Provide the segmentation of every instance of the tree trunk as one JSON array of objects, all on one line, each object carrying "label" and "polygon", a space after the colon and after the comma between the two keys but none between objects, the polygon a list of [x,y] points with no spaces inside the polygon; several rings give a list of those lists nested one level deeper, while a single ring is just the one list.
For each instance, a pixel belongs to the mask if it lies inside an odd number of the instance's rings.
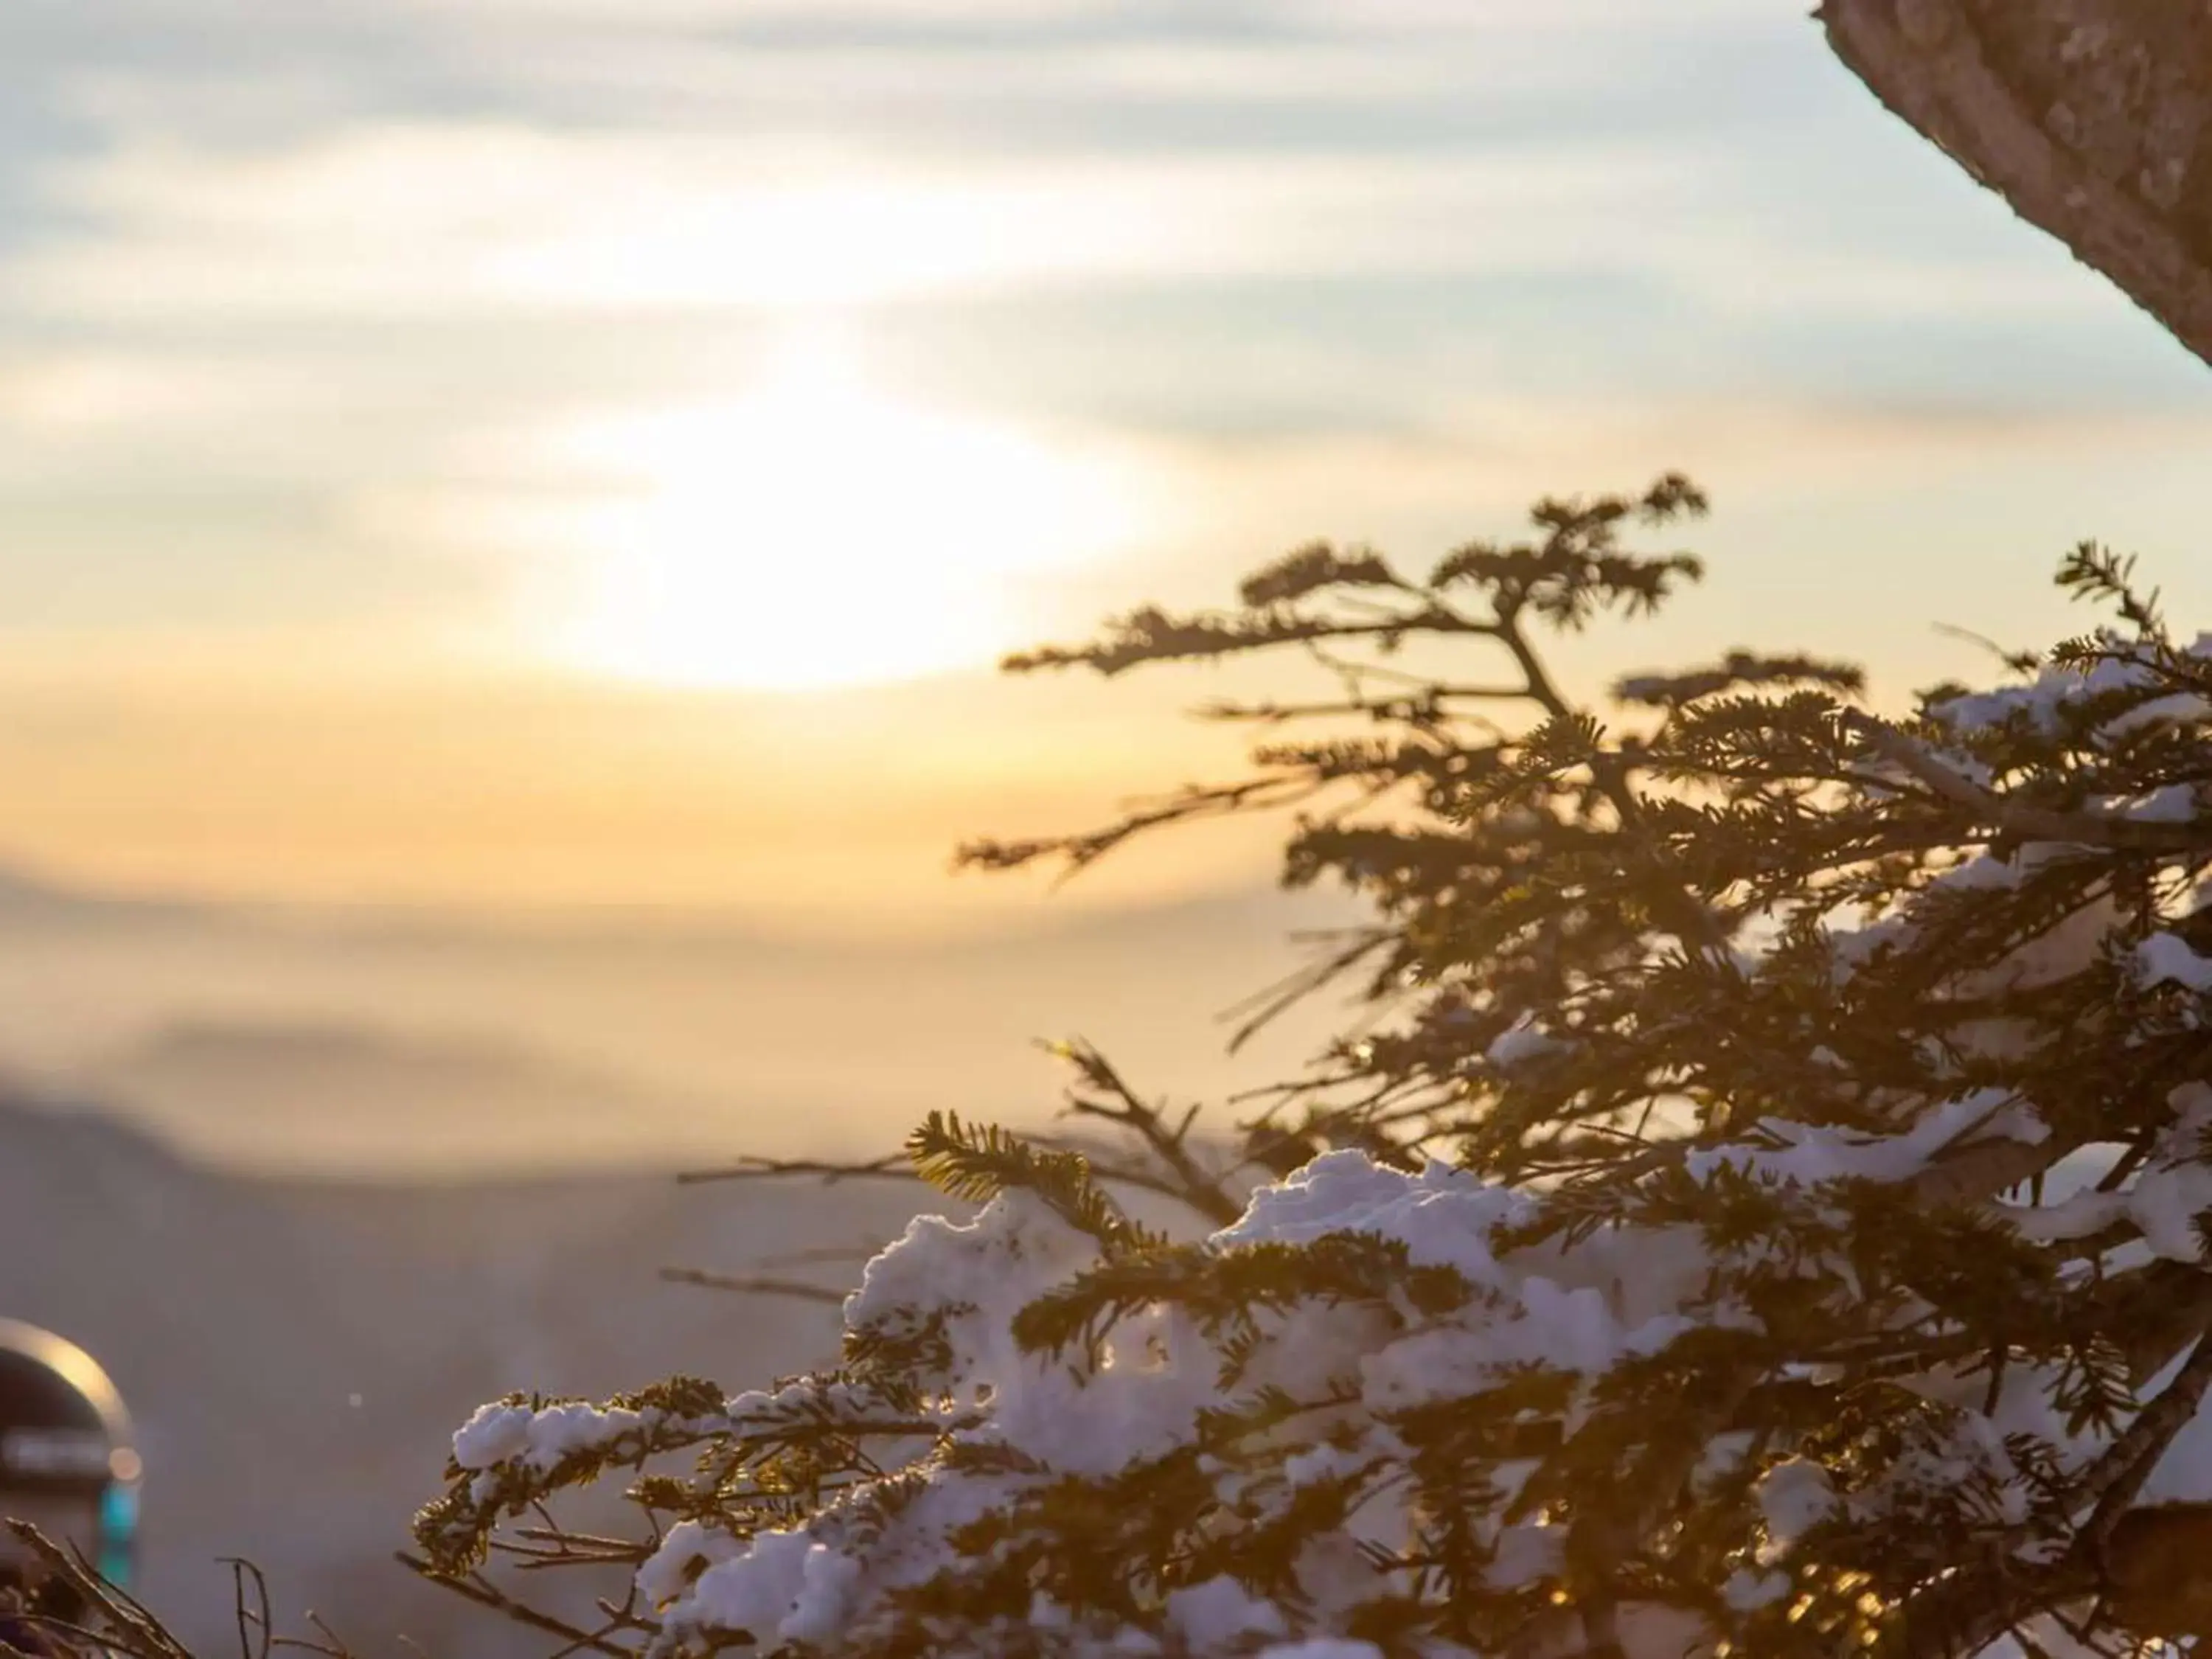
[{"label": "tree trunk", "polygon": [[2109,278],[2200,359],[2212,364],[2212,0],[1822,0],[1816,12],[1838,56],[1887,107],[2083,261]]}]

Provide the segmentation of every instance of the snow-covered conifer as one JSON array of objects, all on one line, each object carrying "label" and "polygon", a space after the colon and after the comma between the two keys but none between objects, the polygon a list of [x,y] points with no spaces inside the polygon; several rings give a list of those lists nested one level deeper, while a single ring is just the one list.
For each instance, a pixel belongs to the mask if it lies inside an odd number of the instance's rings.
[{"label": "snow-covered conifer", "polygon": [[[2212,1279],[2205,1261],[2212,1164],[2212,636],[2183,641],[2103,550],[2077,548],[2060,580],[2110,619],[1990,689],[1945,686],[1881,719],[1848,665],[1747,651],[1577,702],[1547,664],[1543,636],[1656,610],[1699,572],[1689,555],[1631,551],[1626,533],[1704,510],[1694,487],[1670,476],[1639,496],[1539,503],[1528,539],[1466,545],[1414,577],[1368,550],[1307,547],[1251,579],[1235,609],[1187,617],[1138,611],[1094,644],[1016,659],[1021,671],[1311,651],[1336,670],[1338,693],[1316,704],[1216,708],[1270,732],[1249,778],[1184,793],[1091,835],[967,849],[973,864],[1090,863],[1134,835],[1210,814],[1296,805],[1285,881],[1341,883],[1374,913],[1285,994],[1353,975],[1366,1017],[1231,1136],[1148,1103],[1091,1049],[1068,1049],[1090,1152],[934,1117],[909,1146],[921,1172],[977,1212],[919,1220],[875,1261],[845,1306],[842,1364],[743,1394],[682,1378],[602,1406],[515,1399],[486,1407],[455,1437],[448,1489],[416,1522],[432,1569],[459,1579],[515,1543],[605,1575],[605,1645],[677,1659],[740,1648],[767,1656],[1273,1656],[1273,1659],[2118,1653],[2212,1634]],[[635,1537],[551,1542],[532,1527],[566,1487],[628,1481]],[[1188,1226],[1148,1225],[1115,1198],[1180,1197]]]}]

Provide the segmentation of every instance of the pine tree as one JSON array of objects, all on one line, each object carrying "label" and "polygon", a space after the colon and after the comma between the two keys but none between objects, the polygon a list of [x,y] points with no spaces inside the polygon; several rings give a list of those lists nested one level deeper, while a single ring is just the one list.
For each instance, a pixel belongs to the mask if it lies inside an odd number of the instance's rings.
[{"label": "pine tree", "polygon": [[[1693,556],[1629,544],[1706,506],[1672,475],[1638,495],[1539,502],[1522,540],[1469,543],[1414,576],[1369,549],[1307,546],[1252,576],[1233,609],[1189,617],[1139,610],[1089,644],[1013,659],[1024,673],[1301,651],[1329,665],[1340,690],[1315,704],[1216,708],[1268,732],[1251,775],[1066,838],[964,848],[971,865],[1090,864],[1135,836],[1206,815],[1297,805],[1282,879],[1343,886],[1374,913],[1284,993],[1352,978],[1366,1017],[1229,1139],[1142,1099],[1094,1049],[1068,1048],[1090,1152],[936,1116],[909,1143],[919,1171],[978,1214],[916,1221],[845,1304],[842,1364],[738,1396],[683,1378],[602,1406],[516,1398],[484,1409],[456,1437],[448,1490],[416,1520],[425,1571],[497,1598],[477,1574],[502,1550],[611,1573],[606,1627],[573,1638],[672,1659],[742,1645],[763,1655],[1534,1655],[2125,1653],[2212,1636],[2212,1282],[2204,1266],[2212,1164],[2212,635],[2180,643],[2124,560],[2083,544],[2058,574],[2105,621],[1986,690],[1934,687],[1900,720],[1874,717],[1849,665],[1759,653],[1620,682],[1600,707],[1575,702],[1546,665],[1546,636],[1655,612],[1700,574]],[[579,1540],[538,1523],[567,1488],[628,1481],[638,1536]],[[1140,1226],[1112,1195],[1131,1185],[1183,1200],[1190,1227]]]},{"label": "pine tree", "polygon": [[[1851,665],[1746,651],[1577,703],[1547,667],[1544,635],[1654,612],[1701,572],[1690,555],[1632,551],[1624,534],[1704,512],[1702,494],[1671,475],[1639,495],[1539,502],[1531,538],[1458,548],[1416,579],[1369,549],[1310,545],[1255,574],[1222,613],[1132,612],[1093,643],[1013,659],[1020,672],[1306,652],[1340,687],[1320,702],[1212,709],[1278,733],[1242,781],[1183,793],[1091,834],[963,849],[971,866],[1089,865],[1135,836],[1205,816],[1297,807],[1283,881],[1343,885],[1373,912],[1260,1012],[1355,975],[1365,1017],[1227,1142],[1140,1097],[1095,1049],[1069,1044],[1072,1109],[1105,1139],[1047,1145],[934,1116],[908,1146],[915,1169],[977,1215],[917,1220],[846,1302],[843,1364],[748,1394],[680,1376],[604,1403],[519,1395],[483,1408],[455,1435],[446,1491],[416,1516],[417,1570],[580,1650],[681,1659],[738,1648],[793,1659],[975,1656],[1551,1656],[2130,1654],[2212,1643],[2212,635],[2179,642],[2124,559],[2082,544],[2058,578],[2109,618],[1986,690],[1934,687],[1902,720],[1872,716]],[[1984,0],[1830,0],[1819,9],[1840,57],[1887,105],[2154,313],[2187,349],[2212,355],[2197,121],[2209,31],[2177,8]],[[33,1535],[21,1538],[86,1606],[40,1626],[61,1650],[191,1659],[145,1609]],[[600,1624],[579,1626],[487,1577],[492,1559],[599,1575]],[[623,1482],[635,1535],[580,1537],[553,1518],[565,1492]],[[241,1565],[240,1636],[249,1656],[271,1650],[266,1589]],[[1114,1188],[1179,1200],[1194,1225],[1162,1232],[1125,1214]]]}]

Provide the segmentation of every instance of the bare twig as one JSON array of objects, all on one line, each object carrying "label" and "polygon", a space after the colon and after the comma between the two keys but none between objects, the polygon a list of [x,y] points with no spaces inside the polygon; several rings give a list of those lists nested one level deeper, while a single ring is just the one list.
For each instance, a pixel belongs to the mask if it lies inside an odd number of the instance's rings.
[{"label": "bare twig", "polygon": [[694,1269],[664,1267],[658,1276],[665,1282],[740,1294],[774,1296],[834,1306],[842,1306],[848,1292],[800,1281],[772,1277],[718,1274]]},{"label": "bare twig", "polygon": [[749,1156],[732,1166],[722,1169],[683,1172],[677,1176],[678,1182],[684,1185],[791,1177],[817,1177],[830,1186],[848,1179],[874,1178],[908,1181],[920,1179],[902,1154],[893,1154],[872,1160],[845,1163],[808,1160],[783,1160]]},{"label": "bare twig", "polygon": [[1351,697],[1331,702],[1288,703],[1268,702],[1249,703],[1223,699],[1199,705],[1191,711],[1195,718],[1212,721],[1273,725],[1336,717],[1393,720],[1423,726],[1462,722],[1490,724],[1476,714],[1450,712],[1442,706],[1447,702],[1481,701],[1526,701],[1530,696],[1526,686],[1492,685],[1438,685],[1419,681],[1418,690],[1395,696],[1385,694]]},{"label": "bare twig", "polygon": [[307,1621],[323,1638],[318,1643],[298,1638],[277,1638],[272,1645],[289,1650],[295,1650],[323,1656],[323,1659],[352,1659],[351,1650],[318,1613],[311,1610],[306,1615]]},{"label": "bare twig", "polygon": [[1231,1054],[1239,1051],[1250,1039],[1290,1008],[1342,975],[1366,957],[1389,945],[1398,937],[1393,931],[1379,928],[1360,930],[1352,941],[1317,962],[1309,963],[1224,1011],[1218,1018],[1240,1021],[1229,1044]]},{"label": "bare twig", "polygon": [[[265,1578],[258,1566],[239,1557],[227,1559],[234,1575],[234,1604],[241,1659],[267,1659],[272,1636],[270,1598]],[[256,1609],[250,1610],[247,1604],[247,1587],[250,1577],[256,1600]],[[251,1632],[258,1627],[258,1637],[256,1640]]]},{"label": "bare twig", "polygon": [[1187,1115],[1179,1127],[1170,1127],[1159,1111],[1141,1099],[1094,1046],[1079,1040],[1043,1046],[1071,1061],[1091,1085],[1109,1097],[1102,1101],[1069,1091],[1068,1109],[1076,1114],[1105,1120],[1133,1133],[1172,1175],[1177,1196],[1206,1218],[1222,1226],[1234,1223],[1243,1209],[1190,1153],[1184,1139],[1194,1118]]},{"label": "bare twig", "polygon": [[651,1553],[651,1549],[635,1541],[590,1534],[577,1533],[556,1524],[544,1527],[519,1528],[517,1535],[527,1540],[557,1544],[599,1553],[632,1553],[641,1559]]},{"label": "bare twig", "polygon": [[526,1626],[561,1638],[571,1644],[569,1653],[587,1649],[609,1656],[611,1659],[634,1659],[633,1650],[519,1602],[478,1576],[465,1579],[441,1572],[428,1561],[402,1551],[393,1559],[423,1579]]},{"label": "bare twig", "polygon": [[850,1245],[805,1249],[760,1258],[756,1265],[767,1270],[811,1265],[848,1265],[866,1263],[888,1248],[890,1241],[878,1238]]}]

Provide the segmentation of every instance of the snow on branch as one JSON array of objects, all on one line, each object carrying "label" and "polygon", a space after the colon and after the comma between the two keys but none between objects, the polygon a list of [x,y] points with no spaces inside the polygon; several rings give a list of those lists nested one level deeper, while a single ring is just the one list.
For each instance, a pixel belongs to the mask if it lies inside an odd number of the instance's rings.
[{"label": "snow on branch", "polygon": [[[687,1282],[836,1305],[839,1364],[742,1391],[679,1376],[604,1401],[519,1394],[484,1406],[453,1436],[442,1490],[415,1518],[415,1570],[574,1652],[691,1659],[744,1649],[763,1659],[1692,1659],[2115,1654],[2212,1639],[2212,637],[2178,643],[2123,559],[2078,547],[2059,580],[2118,619],[1984,688],[1936,687],[1900,720],[1867,714],[1856,669],[1797,652],[1741,649],[1680,673],[1630,676],[1601,704],[1578,702],[1544,658],[1545,637],[1657,609],[1700,573],[1689,554],[1631,550],[1626,535],[1703,511],[1704,496],[1671,474],[1641,494],[1539,501],[1522,541],[1466,543],[1417,580],[1367,549],[1301,548],[1244,586],[1239,608],[1183,618],[1139,611],[1097,645],[1021,660],[1118,673],[1143,663],[1277,650],[1319,664],[1340,696],[1268,705],[1251,776],[1178,794],[1089,835],[969,848],[971,864],[1085,866],[1174,823],[1297,805],[1284,880],[1341,884],[1374,913],[1260,1000],[1262,1014],[1357,974],[1358,1018],[1303,1076],[1259,1090],[1232,1127],[1143,1095],[1091,1044],[1053,1045],[1072,1072],[1062,1132],[1028,1138],[941,1112],[895,1157],[840,1165],[745,1160],[702,1179],[927,1180],[960,1216],[921,1215],[846,1293],[775,1272],[674,1274]],[[514,1585],[555,1568],[592,1579],[596,1619],[547,1609]],[[566,1506],[610,1490],[628,1501],[627,1528],[579,1530]],[[1418,672],[1394,653],[1413,635],[1491,664]],[[744,1304],[713,1304],[742,1361]],[[137,1659],[185,1659],[126,1629]]]}]

